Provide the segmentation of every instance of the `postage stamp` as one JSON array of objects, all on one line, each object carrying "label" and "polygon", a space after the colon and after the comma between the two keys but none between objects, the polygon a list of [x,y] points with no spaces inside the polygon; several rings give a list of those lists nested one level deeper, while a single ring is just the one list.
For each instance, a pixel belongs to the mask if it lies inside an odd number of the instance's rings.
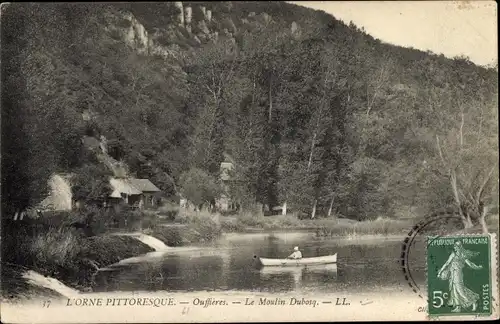
[{"label": "postage stamp", "polygon": [[435,237],[429,237],[427,244],[428,314],[432,317],[466,315],[472,315],[476,317],[491,315],[493,306],[493,285],[496,278],[492,277],[496,259],[494,250],[496,236],[492,234],[486,235],[470,235]]}]

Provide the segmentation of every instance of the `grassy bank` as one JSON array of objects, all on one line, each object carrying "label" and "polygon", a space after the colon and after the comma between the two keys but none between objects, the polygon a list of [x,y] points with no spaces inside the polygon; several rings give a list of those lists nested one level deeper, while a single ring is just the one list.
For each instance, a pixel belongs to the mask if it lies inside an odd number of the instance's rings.
[{"label": "grassy bank", "polygon": [[158,239],[162,240],[166,244],[173,247],[187,245],[197,243],[209,242],[218,239],[227,228],[224,228],[221,223],[221,217],[217,214],[211,214],[207,212],[192,212],[190,213],[179,213],[175,219],[175,224],[167,225],[149,221],[143,222],[142,231],[146,234],[151,235]]},{"label": "grassy bank", "polygon": [[[2,268],[2,297],[10,299],[16,296],[29,296],[33,294],[44,294],[48,293],[30,285],[21,277],[24,270],[33,270],[43,275],[55,278],[70,287],[86,291],[93,283],[93,276],[99,268],[108,266],[121,260],[153,251],[150,247],[132,237],[126,236],[107,235],[112,232],[135,232],[140,231],[158,238],[171,247],[215,240],[222,234],[222,229],[216,217],[208,214],[200,214],[180,215],[176,220],[177,226],[160,227],[157,213],[125,213],[127,221],[117,227],[114,221],[115,215],[93,211],[94,215],[91,222],[85,222],[86,215],[69,213],[59,213],[55,215],[46,215],[48,219],[44,219],[33,222],[8,224],[2,244],[3,251],[2,260],[4,264]],[[87,223],[89,228],[81,230],[69,225],[75,221]]]},{"label": "grassy bank", "polygon": [[[244,213],[236,216],[223,216],[202,211],[200,212],[183,212],[176,217],[174,222],[182,226],[173,226],[167,227],[157,226],[143,227],[145,233],[156,237],[170,246],[177,246],[210,241],[217,239],[223,233],[241,233],[254,231],[299,230],[313,230],[318,238],[339,237],[384,236],[395,235],[406,235],[418,221],[418,219],[407,219],[403,220],[380,217],[374,220],[360,221],[355,221],[344,219],[325,218],[313,219],[300,219],[294,215],[265,216],[257,214]],[[491,215],[486,221],[490,232],[498,232],[498,215]],[[449,220],[443,219],[449,232],[460,230],[461,223],[451,224]],[[436,224],[436,227],[441,228],[444,224]],[[142,224],[153,224],[148,221]],[[432,226],[426,228],[432,230]]]},{"label": "grassy bank", "polygon": [[245,213],[235,216],[223,216],[202,211],[200,212],[188,212],[180,213],[175,219],[175,223],[183,226],[150,226],[142,231],[163,241],[170,246],[177,246],[210,241],[217,239],[223,233],[242,233],[254,231],[301,230],[313,230],[318,238],[324,238],[336,236],[345,237],[370,236],[404,235],[415,225],[415,220],[398,220],[386,218],[359,222],[349,220],[328,218],[312,219],[300,219],[293,215],[266,216],[255,214]]},{"label": "grassy bank", "polygon": [[244,214],[236,217],[220,217],[220,222],[222,229],[226,232],[244,232],[250,229],[275,230],[315,230],[317,237],[346,236],[371,235],[385,235],[400,234],[408,231],[413,224],[409,221],[396,220],[385,218],[380,218],[368,221],[358,222],[342,219],[325,218],[315,219],[300,219],[293,215],[266,216],[258,215]]},{"label": "grassy bank", "polygon": [[150,247],[130,237],[125,237],[102,235],[87,237],[80,232],[69,228],[51,228],[38,230],[34,235],[29,235],[21,229],[11,228],[11,234],[5,237],[2,248],[8,247],[8,250],[3,250],[2,261],[11,266],[2,267],[2,295],[6,297],[19,290],[24,290],[25,284],[19,274],[24,269],[33,270],[43,275],[56,278],[68,286],[81,290],[85,290],[92,285],[93,275],[99,267],[103,267],[127,258],[152,251]]},{"label": "grassy bank", "polygon": [[[300,219],[293,215],[269,216],[246,214],[229,217],[218,216],[218,220],[224,232],[246,232],[250,230],[314,230],[318,237],[338,237],[378,236],[399,235],[404,235],[410,231],[412,227],[418,223],[419,219],[405,219],[403,220],[380,217],[373,220],[359,221],[355,221],[344,219],[326,218],[312,219]],[[499,228],[499,214],[486,217],[487,226],[490,232],[497,232]],[[449,220],[443,219],[447,226],[447,230],[454,231],[461,229],[461,222],[451,224]],[[444,224],[438,224],[436,226],[441,228]],[[478,226],[471,231],[480,230]],[[426,228],[432,230],[432,226]]]}]

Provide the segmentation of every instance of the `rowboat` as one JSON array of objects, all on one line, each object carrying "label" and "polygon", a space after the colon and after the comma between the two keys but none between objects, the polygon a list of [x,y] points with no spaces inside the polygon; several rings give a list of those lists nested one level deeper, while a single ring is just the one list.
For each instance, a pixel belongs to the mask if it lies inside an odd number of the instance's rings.
[{"label": "rowboat", "polygon": [[277,259],[263,258],[259,258],[262,265],[265,266],[292,266],[313,265],[322,264],[337,263],[337,253],[327,256],[315,257],[309,258],[295,259]]},{"label": "rowboat", "polygon": [[260,274],[265,276],[268,275],[290,274],[299,273],[297,274],[308,273],[319,273],[323,274],[327,273],[329,274],[338,272],[338,268],[336,263],[330,263],[328,264],[302,265],[294,266],[272,266],[262,267],[260,270]]}]

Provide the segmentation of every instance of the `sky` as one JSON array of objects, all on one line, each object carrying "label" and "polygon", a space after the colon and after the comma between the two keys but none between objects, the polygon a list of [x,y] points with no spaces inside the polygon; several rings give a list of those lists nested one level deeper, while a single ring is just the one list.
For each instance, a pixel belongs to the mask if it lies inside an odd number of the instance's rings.
[{"label": "sky", "polygon": [[351,21],[360,28],[364,27],[367,33],[385,42],[406,47],[411,47],[425,51],[430,50],[435,53],[451,57],[462,55],[468,56],[471,61],[479,65],[485,65],[496,63],[498,59],[497,42],[497,7],[495,1],[351,1],[288,1],[288,2],[324,11],[343,21],[347,24]]}]

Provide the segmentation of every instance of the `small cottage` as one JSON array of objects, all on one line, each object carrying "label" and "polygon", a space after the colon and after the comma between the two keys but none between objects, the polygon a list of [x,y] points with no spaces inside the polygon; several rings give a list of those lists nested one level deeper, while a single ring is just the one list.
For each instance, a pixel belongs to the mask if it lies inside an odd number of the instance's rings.
[{"label": "small cottage", "polygon": [[147,179],[125,178],[110,178],[110,184],[113,190],[108,199],[108,203],[112,205],[116,205],[120,203],[124,203],[130,206],[141,209],[146,208],[155,208],[158,202],[157,195],[162,191]]},{"label": "small cottage", "polygon": [[234,171],[234,164],[233,160],[229,156],[225,154],[225,161],[221,163],[220,168],[220,179],[222,183],[224,193],[220,197],[216,202],[216,206],[218,210],[225,211],[234,211],[238,209],[239,205],[238,201],[234,199],[231,194],[232,189],[238,182],[235,176]]},{"label": "small cottage", "polygon": [[231,176],[233,169],[233,163],[229,162],[222,162],[220,166],[220,178],[222,182],[224,192],[216,202],[217,208],[222,211],[227,211],[233,209],[231,198],[229,194],[230,190]]},{"label": "small cottage", "polygon": [[158,206],[158,200],[157,195],[162,191],[155,186],[152,182],[147,179],[140,179],[132,178],[130,180],[135,188],[142,192],[142,195],[144,208],[152,208]]}]

